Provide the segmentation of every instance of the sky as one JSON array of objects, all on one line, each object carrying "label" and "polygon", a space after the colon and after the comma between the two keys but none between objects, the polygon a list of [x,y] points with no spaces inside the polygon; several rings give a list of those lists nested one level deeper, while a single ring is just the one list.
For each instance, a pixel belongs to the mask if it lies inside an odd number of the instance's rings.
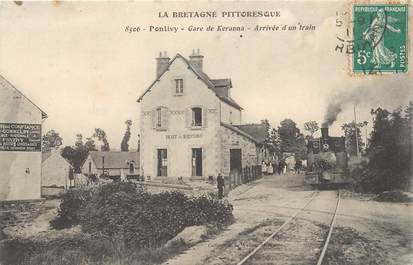
[{"label": "sky", "polygon": [[[112,149],[119,149],[125,129],[125,120],[132,119],[132,130],[131,147],[136,149],[140,114],[137,99],[155,78],[156,58],[160,51],[166,51],[171,58],[177,53],[188,57],[194,49],[199,49],[204,56],[204,71],[212,78],[231,78],[233,86],[230,94],[243,108],[243,123],[254,123],[266,118],[276,128],[284,118],[292,118],[301,130],[305,121],[314,120],[322,124],[329,101],[348,93],[358,97],[356,109],[358,121],[369,121],[368,132],[371,127],[370,109],[380,107],[391,109],[406,104],[412,99],[412,74],[390,74],[382,76],[351,75],[349,56],[334,50],[343,31],[335,26],[336,12],[349,11],[349,5],[341,1],[249,2],[204,2],[196,4],[187,2],[23,2],[22,6],[11,2],[0,2],[0,73],[49,115],[43,125],[43,132],[53,129],[60,133],[64,145],[73,145],[76,133],[82,133],[84,137],[92,136],[95,127],[106,131]],[[126,33],[125,27],[172,26],[186,27],[191,26],[241,26],[248,27],[272,25],[296,25],[297,23],[316,26],[314,31],[242,32],[144,32]],[[279,18],[194,18],[190,19],[158,18],[158,12],[189,11],[232,11],[273,10],[281,12]],[[340,125],[353,120],[353,102],[348,103],[331,128],[332,135],[342,135]]]}]

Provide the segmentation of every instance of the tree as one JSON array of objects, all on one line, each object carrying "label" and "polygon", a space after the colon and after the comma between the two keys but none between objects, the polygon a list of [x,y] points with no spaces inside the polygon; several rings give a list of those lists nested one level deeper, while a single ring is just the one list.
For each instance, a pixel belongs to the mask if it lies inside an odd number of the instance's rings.
[{"label": "tree", "polygon": [[284,120],[280,122],[280,126],[278,128],[278,134],[280,138],[281,151],[284,152],[295,152],[296,148],[296,141],[299,134],[299,130],[296,126],[296,124],[293,120],[289,119],[284,119]]},{"label": "tree", "polygon": [[411,117],[408,111],[412,106],[412,101],[407,108],[408,110],[403,116],[401,107],[392,112],[379,108],[371,111],[374,120],[373,125],[368,152],[369,162],[362,172],[361,176],[358,180],[357,187],[366,191],[379,192],[396,189],[408,190],[411,176],[412,147],[411,134],[412,136]]},{"label": "tree", "polygon": [[110,151],[110,148],[109,143],[107,139],[107,136],[104,130],[99,128],[95,128],[95,131],[93,135],[93,138],[96,138],[103,143],[101,146],[101,151]]},{"label": "tree", "polygon": [[77,134],[76,137],[76,141],[74,146],[65,146],[62,151],[61,153],[62,157],[66,158],[71,164],[73,166],[76,173],[80,173],[82,164],[83,164],[89,154],[90,151],[97,151],[96,147],[92,138],[86,138],[86,142],[84,144],[82,134]]},{"label": "tree", "polygon": [[269,141],[270,135],[271,126],[268,119],[265,119],[261,120],[261,125],[263,125],[266,129],[266,135],[265,137],[266,141]]},{"label": "tree", "polygon": [[264,142],[267,148],[268,148],[271,155],[275,155],[280,156],[281,152],[280,151],[280,142],[278,134],[276,129],[272,127],[267,118],[263,120],[261,120],[261,124],[266,128],[265,142]]},{"label": "tree", "polygon": [[76,138],[75,145],[77,147],[83,146],[83,135],[79,133],[80,134],[76,134]]},{"label": "tree", "polygon": [[276,157],[281,157],[281,145],[280,138],[278,132],[275,128],[272,128],[270,134],[270,140],[269,138],[270,146],[270,151],[274,154],[278,156]]},{"label": "tree", "polygon": [[131,135],[131,130],[130,128],[132,124],[132,121],[130,120],[126,120],[125,123],[127,127],[126,126],[126,131],[122,140],[121,145],[121,151],[129,151],[129,145],[128,143],[130,139]]},{"label": "tree", "polygon": [[310,133],[311,137],[312,139],[314,134],[314,133],[318,131],[319,129],[318,123],[315,121],[309,121],[304,123],[304,130],[308,131]]},{"label": "tree", "polygon": [[307,158],[307,147],[306,140],[304,136],[304,134],[300,133],[299,134],[296,140],[295,154],[296,159],[301,160],[306,160]]},{"label": "tree", "polygon": [[[342,127],[343,132],[344,130],[345,138],[346,150],[350,156],[356,156],[362,149],[364,145],[364,144],[363,140],[362,142],[361,129],[364,125],[364,123],[357,123],[357,126],[355,126],[354,120],[353,122],[343,124]],[[356,144],[356,129],[357,131],[357,140],[358,142]],[[357,150],[357,144],[358,146],[358,153]]]},{"label": "tree", "polygon": [[93,138],[89,137],[85,139],[87,140],[86,141],[84,145],[87,150],[90,151],[97,151],[96,145],[95,144],[95,140],[94,142]]},{"label": "tree", "polygon": [[64,140],[60,137],[59,133],[54,130],[49,130],[42,138],[42,150],[47,152],[54,148],[58,147],[62,145],[62,140]]}]

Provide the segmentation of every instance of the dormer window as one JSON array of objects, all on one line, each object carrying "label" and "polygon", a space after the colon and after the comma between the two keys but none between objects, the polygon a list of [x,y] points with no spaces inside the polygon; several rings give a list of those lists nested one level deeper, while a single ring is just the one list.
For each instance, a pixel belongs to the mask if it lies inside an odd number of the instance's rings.
[{"label": "dormer window", "polygon": [[202,127],[202,108],[200,107],[193,107],[192,110],[192,127]]},{"label": "dormer window", "polygon": [[184,84],[183,79],[175,79],[175,93],[178,95],[180,95],[184,93]]}]

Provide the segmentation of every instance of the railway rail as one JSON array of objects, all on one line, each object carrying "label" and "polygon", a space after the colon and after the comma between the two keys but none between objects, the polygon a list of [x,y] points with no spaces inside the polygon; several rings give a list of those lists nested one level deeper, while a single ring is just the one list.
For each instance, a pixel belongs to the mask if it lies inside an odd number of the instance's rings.
[{"label": "railway rail", "polygon": [[[302,213],[306,211],[307,207],[310,205],[320,192],[316,191],[318,192],[314,192],[310,199],[308,200],[304,206],[300,208],[289,218],[277,229],[272,233],[260,244],[245,256],[242,260],[237,263],[237,265],[241,265],[252,264],[254,263],[250,263],[252,258],[260,260],[260,252],[263,248],[266,245],[273,240],[276,235],[281,233],[291,223]],[[327,235],[324,241],[322,250],[318,257],[316,265],[322,265],[331,237],[334,227],[340,202],[340,189],[337,192],[337,199]],[[265,257],[265,260],[268,260],[268,257]]]}]

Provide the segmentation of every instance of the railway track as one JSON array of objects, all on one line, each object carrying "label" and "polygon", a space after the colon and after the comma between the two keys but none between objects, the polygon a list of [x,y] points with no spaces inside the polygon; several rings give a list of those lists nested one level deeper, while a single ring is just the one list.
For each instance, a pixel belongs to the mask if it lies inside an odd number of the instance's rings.
[{"label": "railway track", "polygon": [[[237,265],[258,264],[279,264],[277,261],[282,253],[279,249],[279,243],[276,237],[289,232],[294,234],[294,229],[296,229],[295,234],[300,233],[299,216],[304,213],[313,202],[319,196],[320,192],[315,192],[303,207],[299,209],[288,219],[255,248],[245,256],[242,260],[237,263]],[[307,262],[304,264],[313,264],[322,265],[334,227],[339,206],[340,200],[340,191],[338,190],[331,220],[329,223],[327,236],[321,234],[318,239],[302,239],[305,240],[312,240],[311,245],[318,243],[323,246],[321,251],[316,251],[318,252],[313,254],[319,257],[316,261],[314,257],[311,257],[311,263]],[[289,247],[295,247],[294,242],[291,242]],[[294,262],[290,264],[296,264]]]}]

